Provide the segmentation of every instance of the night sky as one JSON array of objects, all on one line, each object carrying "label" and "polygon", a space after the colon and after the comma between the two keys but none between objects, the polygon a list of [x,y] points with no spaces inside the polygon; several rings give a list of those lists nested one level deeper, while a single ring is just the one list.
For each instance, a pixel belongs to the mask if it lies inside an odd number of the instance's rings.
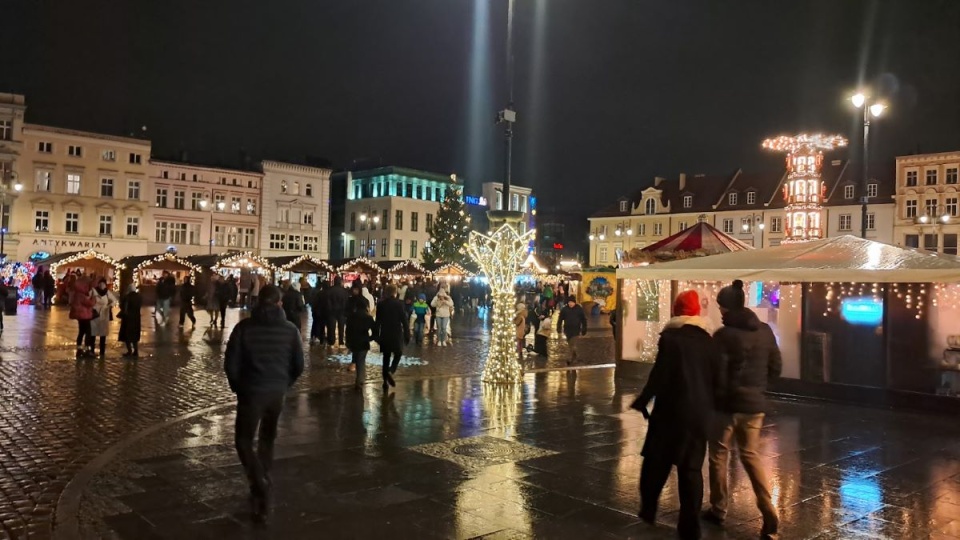
[{"label": "night sky", "polygon": [[[506,100],[504,49],[507,0],[172,0],[88,1],[4,0],[2,7],[0,90],[27,94],[29,122],[120,134],[146,124],[156,157],[175,157],[185,150],[189,161],[238,165],[241,148],[253,158],[296,159],[314,155],[346,168],[355,160],[458,173],[474,183],[503,178],[502,132],[492,121]],[[858,147],[860,127],[845,99],[859,82],[870,84],[891,103],[890,115],[874,125],[872,162],[891,170],[894,155],[960,149],[960,3],[954,0],[818,1],[782,0],[516,0],[516,99],[519,118],[515,148],[515,182],[538,190],[542,207],[567,213],[575,223],[621,194],[633,191],[639,179],[660,175],[778,170],[783,157],[762,152],[759,141],[768,136],[811,129],[849,134]]]}]

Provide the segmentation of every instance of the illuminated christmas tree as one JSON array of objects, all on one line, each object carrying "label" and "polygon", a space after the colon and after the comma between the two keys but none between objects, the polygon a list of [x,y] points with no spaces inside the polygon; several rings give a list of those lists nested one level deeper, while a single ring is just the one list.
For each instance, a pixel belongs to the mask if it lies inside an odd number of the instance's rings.
[{"label": "illuminated christmas tree", "polygon": [[465,249],[469,237],[470,227],[470,216],[466,213],[466,208],[459,189],[453,188],[447,190],[445,199],[439,204],[439,208],[434,218],[432,226],[426,229],[431,238],[429,242],[424,248],[422,255],[424,261],[431,262],[464,264],[468,260]]}]

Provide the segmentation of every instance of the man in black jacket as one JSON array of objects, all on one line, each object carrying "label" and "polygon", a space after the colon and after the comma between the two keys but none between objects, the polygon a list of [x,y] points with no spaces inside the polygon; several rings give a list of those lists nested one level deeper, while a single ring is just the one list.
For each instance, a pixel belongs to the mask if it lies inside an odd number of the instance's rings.
[{"label": "man in black jacket", "polygon": [[179,327],[182,329],[188,317],[191,322],[191,328],[196,327],[196,320],[193,307],[193,303],[196,293],[196,289],[191,280],[190,276],[186,275],[183,279],[180,290],[180,306]]},{"label": "man in black jacket", "polygon": [[377,304],[376,313],[376,324],[374,334],[380,347],[383,358],[383,388],[386,393],[390,386],[396,386],[392,376],[399,364],[404,344],[409,343],[410,339],[409,317],[403,303],[397,299],[397,287],[392,284],[385,287],[385,297]]},{"label": "man in black jacket", "polygon": [[769,482],[760,455],[760,435],[766,407],[765,392],[769,381],[780,376],[782,364],[781,355],[775,336],[769,326],[758,319],[755,313],[745,307],[745,297],[742,280],[735,280],[731,286],[725,287],[719,292],[717,299],[723,318],[724,326],[713,335],[722,356],[715,379],[716,404],[721,425],[718,438],[710,442],[709,455],[709,466],[711,493],[710,498],[711,508],[704,513],[704,519],[720,525],[726,516],[728,497],[729,450],[733,440],[738,444],[740,459],[751,482],[763,520],[760,538],[776,538],[779,526],[778,512],[772,502]]},{"label": "man in black jacket", "polygon": [[[678,520],[678,533],[682,539],[700,539],[699,515],[703,496],[702,467],[707,448],[708,431],[712,422],[714,399],[712,369],[719,361],[719,354],[714,341],[706,329],[707,323],[699,316],[701,309],[699,297],[695,291],[687,291],[678,295],[673,307],[673,315],[660,336],[656,360],[646,385],[632,406],[650,420],[642,452],[643,458],[640,481],[641,508],[638,517],[649,523],[655,523],[659,497],[673,467],[677,468],[680,509]],[[655,404],[652,414],[647,414],[646,405],[655,397]]]},{"label": "man in black jacket", "polygon": [[567,298],[567,303],[560,311],[558,318],[558,331],[563,333],[571,350],[571,359],[567,361],[568,365],[577,359],[576,339],[580,336],[586,335],[587,327],[587,321],[584,309],[581,305],[577,304],[575,297],[571,296]]},{"label": "man in black jacket", "polygon": [[[280,290],[274,286],[266,286],[260,292],[259,301],[250,318],[243,320],[236,325],[229,339],[225,356],[225,369],[231,389],[237,396],[238,403],[235,430],[235,444],[241,462],[250,481],[254,518],[260,521],[265,520],[269,511],[270,477],[274,443],[285,394],[301,374],[304,367],[304,357],[299,330],[286,319],[282,306]],[[252,444],[259,427],[258,449],[255,453]]]},{"label": "man in black jacket", "polygon": [[170,312],[171,301],[176,291],[176,284],[172,275],[167,270],[163,270],[156,287],[157,303],[155,313],[160,316],[161,324],[166,325]]},{"label": "man in black jacket", "polygon": [[342,349],[345,345],[345,336],[344,332],[346,319],[346,309],[350,294],[343,286],[342,280],[339,276],[334,279],[334,285],[323,293],[327,318],[326,334],[328,346],[331,347],[335,344],[335,340]]}]

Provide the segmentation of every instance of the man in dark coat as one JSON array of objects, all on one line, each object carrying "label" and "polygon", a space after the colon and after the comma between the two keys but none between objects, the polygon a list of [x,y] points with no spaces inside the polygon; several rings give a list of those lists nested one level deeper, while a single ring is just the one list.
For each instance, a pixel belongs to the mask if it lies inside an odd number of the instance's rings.
[{"label": "man in dark coat", "polygon": [[305,310],[305,304],[302,293],[299,291],[299,282],[291,282],[282,295],[283,307],[287,320],[296,326],[300,330],[302,323],[302,315]]},{"label": "man in dark coat", "polygon": [[563,333],[571,350],[571,359],[567,361],[568,365],[577,359],[576,339],[580,336],[586,335],[587,327],[587,320],[583,307],[577,303],[575,297],[571,296],[567,298],[567,303],[560,311],[558,321],[558,331]]},{"label": "man in dark coat", "polygon": [[157,305],[156,306],[156,314],[160,316],[161,324],[166,324],[169,317],[170,311],[171,301],[176,291],[176,286],[175,279],[168,271],[164,270],[156,286]]},{"label": "man in dark coat", "polygon": [[390,386],[396,386],[392,376],[399,364],[404,344],[409,343],[410,339],[409,317],[404,305],[397,297],[397,287],[392,284],[385,287],[385,298],[377,304],[376,313],[376,325],[374,334],[377,338],[383,358],[383,388],[386,392]]},{"label": "man in dark coat", "polygon": [[713,335],[721,354],[715,385],[716,401],[720,426],[718,438],[710,441],[710,509],[704,513],[704,519],[721,525],[725,517],[728,503],[728,486],[729,452],[732,442],[736,440],[741,462],[751,482],[763,520],[760,538],[775,538],[779,528],[779,515],[772,501],[769,480],[760,456],[761,442],[760,435],[766,408],[765,392],[769,381],[780,376],[782,365],[781,354],[774,334],[769,326],[758,319],[755,313],[745,307],[745,295],[742,281],[736,279],[732,285],[722,288],[717,298],[725,325]]},{"label": "man in dark coat", "polygon": [[183,328],[186,319],[189,318],[193,328],[196,324],[196,320],[193,307],[194,298],[196,294],[196,289],[189,276],[184,276],[180,289],[180,306],[179,327]]},{"label": "man in dark coat", "polygon": [[[647,383],[633,406],[649,419],[649,427],[642,451],[643,459],[640,482],[641,507],[639,517],[650,524],[655,522],[659,497],[673,467],[677,468],[680,505],[678,532],[683,539],[700,539],[699,515],[703,496],[702,470],[712,418],[714,400],[712,370],[719,361],[718,349],[707,330],[707,323],[701,318],[699,297],[695,291],[687,291],[678,295],[674,307],[674,317],[668,322],[659,339],[656,361]],[[653,413],[647,413],[647,404],[655,398]]]},{"label": "man in dark coat", "polygon": [[[254,518],[259,521],[265,520],[269,512],[270,476],[278,420],[283,408],[285,394],[303,372],[304,357],[299,330],[286,319],[282,306],[280,289],[266,285],[260,292],[258,306],[253,310],[250,318],[240,321],[233,330],[227,345],[224,368],[231,388],[238,400],[235,430],[235,442],[237,451],[250,483]],[[253,448],[253,440],[259,429],[257,452]]]},{"label": "man in dark coat", "polygon": [[326,329],[328,346],[332,347],[336,342],[341,348],[345,346],[345,335],[346,309],[350,294],[343,286],[342,280],[339,276],[335,278],[333,286],[324,293],[325,309],[327,316],[327,325]]},{"label": "man in dark coat", "polygon": [[310,305],[312,320],[310,338],[310,344],[316,344],[325,342],[325,332],[327,317],[325,310],[326,294],[330,287],[329,282],[324,281],[319,284],[319,288],[315,288],[315,293],[309,304]]}]

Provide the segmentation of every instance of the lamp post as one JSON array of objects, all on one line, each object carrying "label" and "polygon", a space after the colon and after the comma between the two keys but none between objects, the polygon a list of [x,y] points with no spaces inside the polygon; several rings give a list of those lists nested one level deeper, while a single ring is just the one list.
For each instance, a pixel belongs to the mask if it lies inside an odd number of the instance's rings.
[{"label": "lamp post", "polygon": [[375,212],[371,212],[368,206],[367,211],[361,212],[359,218],[363,227],[369,220],[370,224],[366,228],[368,233],[367,236],[367,246],[365,256],[369,256],[376,257],[374,249],[371,244],[371,237],[370,232],[380,221],[380,217]]},{"label": "lamp post", "polygon": [[225,208],[226,204],[224,201],[217,201],[214,205],[206,199],[200,201],[200,205],[202,209],[206,209],[209,205],[210,209],[210,225],[209,254],[212,254],[212,250],[214,243],[214,230],[213,221],[214,211],[218,210],[222,212]]},{"label": "lamp post", "polygon": [[[924,214],[914,218],[914,224],[918,227],[919,237],[918,243],[920,248],[926,250],[927,248],[924,238],[924,228],[928,226],[932,228],[935,233],[944,225],[949,224],[954,217],[946,207],[937,205],[934,209],[932,216],[927,208]],[[943,247],[938,238],[936,251],[941,252]]]},{"label": "lamp post", "polygon": [[5,243],[5,237],[8,231],[7,224],[3,223],[7,216],[7,207],[8,201],[7,197],[8,191],[11,187],[17,193],[23,190],[23,185],[18,181],[16,172],[10,171],[9,178],[0,179],[0,207],[0,262],[6,262]]},{"label": "lamp post", "polygon": [[851,103],[857,108],[862,110],[863,118],[863,127],[862,176],[860,184],[861,220],[861,237],[865,239],[867,236],[867,226],[868,204],[867,183],[868,185],[869,132],[871,116],[877,118],[885,111],[887,105],[880,101],[874,99],[864,92],[859,92],[850,97]]},{"label": "lamp post", "polygon": [[742,228],[743,232],[751,232],[755,237],[755,232],[754,227],[760,230],[760,248],[763,248],[763,244],[765,225],[763,214],[753,214],[748,216],[749,222],[743,223]]},{"label": "lamp post", "polygon": [[[606,238],[605,232],[606,228],[605,227],[602,227],[592,230],[588,237],[592,245],[597,241],[604,241]],[[595,260],[598,257],[594,257],[594,265],[600,261]]]}]

